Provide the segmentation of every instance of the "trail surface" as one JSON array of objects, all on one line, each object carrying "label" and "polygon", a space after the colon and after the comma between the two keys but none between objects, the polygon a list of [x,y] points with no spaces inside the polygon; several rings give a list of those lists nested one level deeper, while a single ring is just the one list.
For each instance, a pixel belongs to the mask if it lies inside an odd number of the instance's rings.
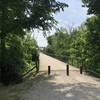
[{"label": "trail surface", "polygon": [[[70,75],[68,76],[66,76],[66,64],[62,62],[44,54],[40,53],[40,71],[39,75],[38,75],[34,78],[32,78],[25,83],[21,83],[23,84],[17,86],[17,87],[16,91],[17,95],[15,99],[15,93],[13,92],[14,93],[10,92],[15,89],[13,88],[15,87],[11,87],[12,90],[10,91],[6,90],[7,94],[9,92],[11,93],[8,95],[7,99],[0,99],[1,100],[100,100],[100,80],[96,78],[91,77],[86,75],[80,75],[79,70],[76,68],[72,66],[70,66]],[[47,70],[49,64],[51,67],[51,75],[49,76],[48,77]],[[1,96],[2,98],[4,97],[2,96]],[[9,97],[11,99],[8,99]]]}]

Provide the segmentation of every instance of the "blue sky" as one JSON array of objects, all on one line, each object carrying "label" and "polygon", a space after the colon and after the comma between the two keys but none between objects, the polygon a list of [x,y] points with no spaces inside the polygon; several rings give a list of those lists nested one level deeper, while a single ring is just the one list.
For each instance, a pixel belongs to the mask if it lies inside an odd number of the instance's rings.
[{"label": "blue sky", "polygon": [[[82,4],[81,0],[57,0],[59,1],[67,3],[69,6],[68,8],[65,8],[64,12],[61,11],[60,13],[56,13],[54,16],[55,18],[58,22],[58,26],[56,27],[67,27],[65,28],[72,27],[76,27],[82,24],[89,16],[87,14],[87,8],[83,8],[82,5]],[[36,33],[34,35],[37,41],[39,46],[42,47],[47,45],[47,41],[46,38],[43,37],[42,32],[35,31],[34,33]],[[53,31],[52,29],[51,34],[54,33],[54,29]]]}]

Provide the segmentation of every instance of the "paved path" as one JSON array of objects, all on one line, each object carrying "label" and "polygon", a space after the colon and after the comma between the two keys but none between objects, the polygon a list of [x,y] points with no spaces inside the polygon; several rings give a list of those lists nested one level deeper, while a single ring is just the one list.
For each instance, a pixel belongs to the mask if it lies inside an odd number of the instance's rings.
[{"label": "paved path", "polygon": [[[79,74],[79,70],[78,69],[71,66],[70,67],[70,72],[71,72],[69,77],[66,76],[66,71],[65,73],[66,65],[66,64],[53,58],[48,56],[41,53],[40,54],[40,69],[41,73],[34,79],[32,86],[24,96],[24,98],[27,98],[27,100],[100,100],[100,81],[96,81],[98,80],[94,78],[88,76],[82,75]],[[50,65],[52,70],[51,72],[52,72],[50,76],[47,75],[47,66]]]},{"label": "paved path", "polygon": [[[16,90],[20,92],[18,93],[17,91],[17,99],[14,98],[15,93],[10,94],[10,98],[9,100],[96,100],[100,100],[100,80],[89,76],[84,75],[80,75],[78,69],[71,66],[70,67],[70,77],[66,76],[65,68],[66,70],[66,64],[53,58],[48,56],[41,53],[40,54],[40,71],[41,71],[37,77],[30,79],[31,80],[25,83],[27,84],[18,85]],[[52,72],[50,76],[47,75],[47,66],[50,65],[52,66]],[[8,99],[9,98],[5,99],[6,100],[8,100]],[[4,100],[4,99],[0,99],[0,100]],[[14,90],[14,86],[13,89],[11,90]]]},{"label": "paved path", "polygon": [[[56,70],[54,71],[58,70],[62,70],[65,71],[66,69],[66,64],[65,63],[53,58],[42,53],[40,53],[40,71],[47,71],[48,69],[48,65],[50,65],[52,70]],[[70,70],[78,70],[78,69],[71,66],[70,65]]]}]

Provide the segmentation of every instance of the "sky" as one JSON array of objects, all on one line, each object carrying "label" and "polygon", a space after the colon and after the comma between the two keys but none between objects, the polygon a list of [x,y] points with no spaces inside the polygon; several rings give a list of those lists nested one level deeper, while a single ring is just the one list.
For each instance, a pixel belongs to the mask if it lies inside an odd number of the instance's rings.
[{"label": "sky", "polygon": [[[68,4],[69,5],[68,9],[67,7],[64,9],[65,10],[55,14],[54,17],[58,22],[57,28],[58,27],[62,27],[66,28],[71,27],[77,27],[81,25],[89,16],[87,14],[87,8],[83,8],[82,5],[82,4],[81,0],[59,0],[57,1],[63,2]],[[39,47],[43,47],[47,46],[47,42],[46,37],[43,36],[42,33],[43,32],[37,31],[35,29],[34,33],[33,33],[36,40],[39,46]],[[51,30],[50,34],[54,34],[55,30]]]}]

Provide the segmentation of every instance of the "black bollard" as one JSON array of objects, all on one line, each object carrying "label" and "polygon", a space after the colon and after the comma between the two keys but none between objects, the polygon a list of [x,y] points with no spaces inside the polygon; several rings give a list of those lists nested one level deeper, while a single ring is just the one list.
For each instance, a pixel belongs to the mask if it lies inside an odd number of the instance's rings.
[{"label": "black bollard", "polygon": [[66,68],[66,73],[68,77],[69,75],[69,65],[67,65]]},{"label": "black bollard", "polygon": [[51,66],[48,66],[48,75],[50,75],[51,71]]},{"label": "black bollard", "polygon": [[80,66],[80,74],[84,73],[83,72],[83,66]]}]

